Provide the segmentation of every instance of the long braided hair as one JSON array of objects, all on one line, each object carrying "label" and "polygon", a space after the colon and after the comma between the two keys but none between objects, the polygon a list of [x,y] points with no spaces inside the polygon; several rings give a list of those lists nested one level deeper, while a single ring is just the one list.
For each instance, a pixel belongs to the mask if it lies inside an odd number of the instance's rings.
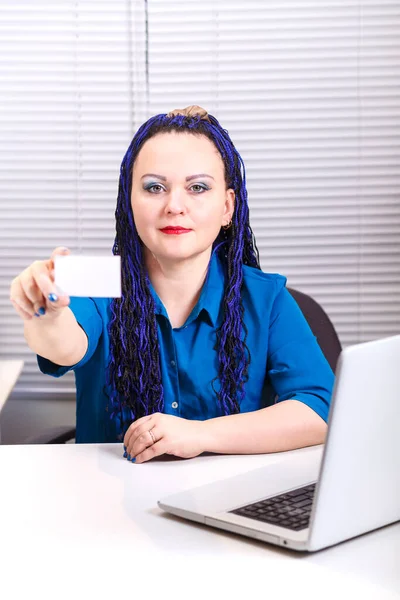
[{"label": "long braided hair", "polygon": [[[240,412],[240,403],[245,394],[244,384],[247,380],[250,357],[246,344],[247,333],[243,321],[243,308],[241,292],[243,278],[242,264],[259,268],[259,256],[253,233],[250,226],[244,165],[227,132],[211,114],[206,120],[198,116],[160,114],[151,118],[138,129],[121,163],[116,212],[116,235],[112,254],[121,256],[122,297],[112,300],[110,307],[111,317],[108,327],[110,343],[109,361],[106,372],[106,394],[109,398],[110,418],[119,421],[120,439],[132,421],[143,416],[163,411],[164,402],[154,301],[149,286],[149,280],[144,260],[143,245],[139,237],[134,221],[131,204],[132,175],[134,162],[144,142],[158,134],[174,131],[206,136],[211,140],[221,155],[224,165],[226,189],[232,188],[235,193],[235,206],[231,228],[225,231],[223,227],[213,245],[213,250],[218,252],[226,274],[226,283],[223,301],[224,314],[222,324],[217,332],[215,349],[218,353],[219,373],[212,383],[220,415],[226,415]],[[219,389],[215,389],[215,381],[219,379]]]}]

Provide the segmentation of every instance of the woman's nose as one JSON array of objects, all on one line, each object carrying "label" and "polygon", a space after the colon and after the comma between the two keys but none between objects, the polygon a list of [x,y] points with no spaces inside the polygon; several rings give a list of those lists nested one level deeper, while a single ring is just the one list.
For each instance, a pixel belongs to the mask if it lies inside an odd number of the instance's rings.
[{"label": "woman's nose", "polygon": [[168,196],[168,199],[166,205],[166,212],[169,214],[181,214],[186,212],[186,201],[184,192],[181,190],[172,190]]}]

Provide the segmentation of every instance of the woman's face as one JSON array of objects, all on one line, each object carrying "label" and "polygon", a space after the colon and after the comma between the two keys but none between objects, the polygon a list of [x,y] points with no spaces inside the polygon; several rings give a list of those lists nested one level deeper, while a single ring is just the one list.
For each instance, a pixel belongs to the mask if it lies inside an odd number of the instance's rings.
[{"label": "woman's face", "polygon": [[210,249],[222,226],[230,222],[234,208],[234,189],[226,190],[223,161],[215,146],[207,137],[188,133],[173,132],[158,134],[144,143],[135,161],[133,171],[131,202],[135,224],[139,235],[145,246],[158,258],[166,260],[185,260],[196,256]]}]

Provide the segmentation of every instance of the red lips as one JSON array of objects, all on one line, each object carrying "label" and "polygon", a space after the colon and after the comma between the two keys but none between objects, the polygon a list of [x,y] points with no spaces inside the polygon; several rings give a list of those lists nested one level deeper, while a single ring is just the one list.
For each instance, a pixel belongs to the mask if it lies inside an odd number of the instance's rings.
[{"label": "red lips", "polygon": [[177,226],[169,226],[159,230],[162,232],[166,234],[173,235],[178,235],[190,232],[191,230],[192,229],[187,229]]}]

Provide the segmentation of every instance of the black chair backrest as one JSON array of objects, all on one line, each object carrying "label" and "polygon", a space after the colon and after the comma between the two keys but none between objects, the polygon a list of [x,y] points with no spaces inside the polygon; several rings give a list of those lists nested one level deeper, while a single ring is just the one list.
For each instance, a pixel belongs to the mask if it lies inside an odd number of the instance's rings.
[{"label": "black chair backrest", "polygon": [[311,329],[316,337],[320,347],[331,367],[335,374],[338,359],[342,348],[342,347],[335,329],[330,319],[320,304],[311,297],[304,293],[288,287],[288,290],[299,306]]}]

